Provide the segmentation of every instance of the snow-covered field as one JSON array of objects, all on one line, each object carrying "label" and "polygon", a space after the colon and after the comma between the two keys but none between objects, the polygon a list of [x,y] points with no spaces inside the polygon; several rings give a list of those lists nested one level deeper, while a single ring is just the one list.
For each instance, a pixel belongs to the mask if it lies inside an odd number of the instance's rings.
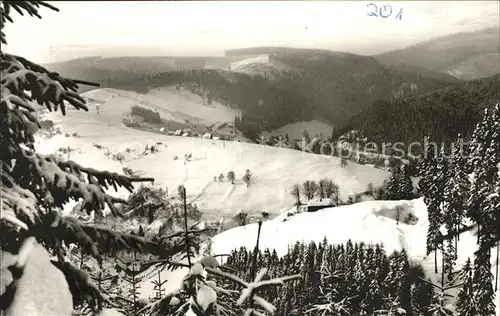
[{"label": "snow-covered field", "polygon": [[269,58],[268,54],[261,54],[263,55],[258,55],[248,58],[233,62],[230,65],[232,71],[237,71],[248,66],[252,64],[265,64],[269,63]]},{"label": "snow-covered field", "polygon": [[[66,137],[59,135],[50,139],[41,139],[38,147],[42,152],[51,153],[62,147],[69,147],[75,150],[70,153],[70,158],[86,166],[94,166],[122,173],[122,167],[128,167],[144,176],[155,177],[155,185],[168,188],[171,194],[176,194],[176,187],[182,183],[186,188],[189,201],[196,203],[207,217],[218,218],[222,217],[231,218],[237,213],[243,210],[250,214],[265,211],[271,214],[278,214],[290,208],[294,202],[289,192],[293,184],[309,180],[318,180],[326,176],[339,185],[341,198],[346,199],[350,195],[365,191],[370,182],[376,187],[382,184],[389,176],[387,172],[367,166],[350,163],[345,168],[341,168],[339,158],[316,155],[298,151],[254,144],[164,135],[144,132],[125,127],[121,122],[121,118],[136,101],[130,97],[123,97],[134,93],[108,89],[89,91],[85,96],[107,102],[100,104],[100,116],[93,107],[90,112],[76,111],[68,111],[66,118],[58,113],[49,113],[45,117],[52,120],[64,132],[77,133],[79,137]],[[214,178],[220,174],[226,176],[229,171],[234,171],[236,175],[235,185],[231,185],[226,179],[222,182],[214,182]],[[158,153],[143,155],[144,147],[161,142]],[[115,154],[122,153],[125,158],[122,164],[104,155],[106,151]],[[247,188],[242,179],[246,169],[250,169],[253,177],[251,185]],[[186,163],[183,157],[187,153],[192,153],[192,160]],[[96,148],[93,144],[101,145],[102,149]],[[174,160],[175,155],[180,159]],[[197,113],[202,117],[203,113]]]},{"label": "snow-covered field", "polygon": [[[153,89],[146,94],[142,94],[130,91],[106,88],[89,91],[81,95],[89,98],[88,107],[89,105],[90,113],[70,109],[69,112],[76,114],[71,118],[88,121],[104,122],[108,125],[121,125],[121,121],[130,110],[133,105],[149,108],[158,112],[163,119],[184,123],[188,121],[194,124],[204,124],[209,125],[218,122],[233,122],[236,116],[241,115],[240,111],[228,107],[214,101],[209,105],[201,97],[181,88],[178,90],[174,87],[165,87],[163,88]],[[98,106],[101,117],[97,116],[97,108]]]},{"label": "snow-covered field", "polygon": [[230,71],[244,73],[251,75],[258,75],[263,76],[269,80],[275,79],[275,74],[282,74],[288,72],[293,71],[293,68],[288,65],[282,63],[278,61],[270,59],[268,54],[255,54],[257,55],[239,56],[242,58],[235,61],[231,62],[230,67]]}]

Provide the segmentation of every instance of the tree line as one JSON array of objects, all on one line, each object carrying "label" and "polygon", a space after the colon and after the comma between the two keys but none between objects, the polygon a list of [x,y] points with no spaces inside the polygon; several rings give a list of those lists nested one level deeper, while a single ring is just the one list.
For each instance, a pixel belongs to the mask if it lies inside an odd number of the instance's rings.
[{"label": "tree line", "polygon": [[336,205],[340,205],[340,197],[339,186],[331,180],[327,178],[323,178],[317,182],[312,180],[307,180],[300,184],[294,184],[291,189],[290,193],[295,200],[295,205],[298,206],[303,205],[302,197],[309,201],[317,197],[321,199],[326,198],[330,198]]}]

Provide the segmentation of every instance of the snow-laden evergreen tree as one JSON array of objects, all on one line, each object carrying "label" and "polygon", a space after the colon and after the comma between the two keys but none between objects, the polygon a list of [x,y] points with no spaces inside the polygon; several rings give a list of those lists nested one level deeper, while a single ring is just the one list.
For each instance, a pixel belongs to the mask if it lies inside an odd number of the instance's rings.
[{"label": "snow-laden evergreen tree", "polygon": [[470,191],[470,180],[466,168],[468,149],[463,139],[460,134],[457,141],[454,145],[449,167],[449,176],[444,191],[445,210],[444,211],[444,220],[448,233],[457,235],[453,239],[454,254],[455,260],[457,256],[459,235],[460,234],[456,234],[462,227],[464,220],[467,206],[467,202]]},{"label": "snow-laden evergreen tree", "polygon": [[446,242],[442,240],[442,230],[445,223],[446,214],[444,214],[445,208],[444,192],[449,174],[449,163],[444,152],[444,148],[441,148],[437,161],[436,171],[434,175],[433,182],[431,186],[432,196],[431,206],[438,208],[439,216],[439,222],[433,225],[439,226],[439,231],[438,238],[435,240],[436,248],[440,248],[442,255],[442,281],[444,284],[444,277],[447,273],[451,280],[454,263],[454,255],[455,251],[452,242]]},{"label": "snow-laden evergreen tree", "polygon": [[400,198],[399,186],[400,176],[400,170],[396,168],[393,169],[393,170],[390,178],[387,185],[387,190],[385,199],[388,200],[399,200]]},{"label": "snow-laden evergreen tree", "polygon": [[441,242],[437,241],[441,236],[440,228],[443,220],[442,217],[440,198],[437,196],[438,192],[438,188],[435,181],[436,174],[443,171],[441,170],[439,161],[433,152],[430,144],[428,144],[424,151],[419,170],[420,182],[419,180],[418,190],[424,201],[427,207],[428,213],[429,225],[426,242],[427,248],[427,255],[434,251],[435,273],[438,273],[437,255],[437,251]]},{"label": "snow-laden evergreen tree", "polygon": [[444,204],[443,219],[446,230],[446,234],[454,234],[454,238],[444,241],[444,272],[450,281],[453,277],[453,271],[457,255],[457,251],[459,234],[457,233],[462,227],[465,214],[470,187],[470,182],[468,174],[466,172],[466,165],[468,152],[463,140],[459,135],[458,139],[453,148],[451,159],[449,159],[448,168],[449,169],[444,190]]},{"label": "snow-laden evergreen tree", "polygon": [[494,278],[491,272],[491,249],[499,239],[499,212],[495,202],[498,188],[499,178],[500,156],[498,152],[500,148],[500,107],[498,103],[491,112],[486,109],[483,119],[477,126],[474,132],[472,146],[473,150],[468,162],[473,174],[473,180],[470,197],[468,201],[468,216],[475,221],[478,228],[478,250],[475,254],[473,284],[475,301],[478,307],[478,312],[482,315],[490,315],[494,314],[495,305],[494,300],[495,296],[492,283]]},{"label": "snow-laden evergreen tree", "polygon": [[457,295],[456,307],[456,311],[458,316],[474,316],[478,315],[477,308],[476,304],[474,300],[473,277],[473,268],[469,257],[466,263],[460,272],[460,278],[463,282],[461,287]]},{"label": "snow-laden evergreen tree", "polygon": [[[498,179],[498,171],[500,160],[500,156],[497,152],[500,146],[500,141],[498,135],[500,127],[498,121],[500,114],[499,104],[497,104],[491,113],[486,109],[481,122],[477,124],[473,134],[473,138],[471,144],[471,154],[468,160],[468,165],[473,174],[473,182],[470,197],[468,201],[468,216],[474,220],[478,226],[478,240],[485,228],[487,233],[493,234],[495,221],[491,222],[494,218],[494,214],[485,214],[484,210],[487,205],[486,201],[488,196],[493,192],[496,179]],[[485,240],[485,243],[491,246],[493,242]],[[491,217],[486,219],[485,215]],[[493,229],[493,231],[487,231]]]},{"label": "snow-laden evergreen tree", "polygon": [[[495,316],[495,294],[493,287],[494,276],[491,272],[491,252],[481,247],[480,250],[475,254],[473,284],[473,293],[474,291],[473,300],[477,307],[477,311],[479,315],[490,316]],[[483,235],[481,239],[488,238]]]},{"label": "snow-laden evergreen tree", "polygon": [[400,179],[398,187],[399,187],[399,191],[400,199],[407,199],[409,200],[414,198],[414,188],[413,183],[410,176],[409,169],[408,165],[404,164],[401,169]]}]

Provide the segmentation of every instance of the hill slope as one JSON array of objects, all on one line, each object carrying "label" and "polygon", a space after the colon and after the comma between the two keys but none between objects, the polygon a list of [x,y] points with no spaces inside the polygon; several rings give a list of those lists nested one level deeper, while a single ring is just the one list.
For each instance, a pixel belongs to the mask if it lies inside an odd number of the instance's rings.
[{"label": "hill slope", "polygon": [[402,49],[385,53],[375,56],[382,64],[396,66],[403,64],[425,68],[429,70],[446,73],[462,79],[469,80],[490,76],[496,73],[500,72],[500,46],[499,31],[498,27],[494,27],[475,32],[455,34],[441,37]]},{"label": "hill slope", "polygon": [[[242,210],[251,214],[266,211],[272,214],[276,214],[285,209],[289,209],[294,202],[289,192],[293,184],[327,177],[339,184],[341,197],[345,200],[348,195],[365,191],[370,182],[377,188],[389,176],[387,172],[369,167],[350,163],[343,169],[338,158],[304,153],[299,151],[245,143],[209,140],[198,138],[168,136],[140,131],[125,127],[121,122],[119,113],[126,110],[127,105],[132,105],[136,101],[115,96],[115,101],[102,106],[101,115],[76,111],[68,111],[66,118],[54,113],[46,113],[46,118],[50,119],[65,132],[71,134],[76,132],[79,137],[64,137],[60,134],[57,138],[39,140],[43,152],[50,153],[60,148],[69,146],[72,150],[70,158],[85,165],[93,162],[99,165],[105,164],[112,171],[122,172],[122,167],[127,167],[142,175],[154,177],[156,186],[168,187],[171,195],[175,195],[175,189],[180,184],[186,185],[188,200],[197,204],[207,218],[232,217]],[[106,95],[118,95],[128,93],[122,91],[103,89],[85,93],[86,97],[105,99]],[[214,177],[220,174],[226,175],[232,169],[236,174],[235,186],[227,182],[214,182]],[[241,179],[247,168],[254,174],[252,183],[248,189]],[[159,151],[155,153],[145,151],[145,145],[155,145]],[[192,158],[186,165],[184,159],[174,159],[175,156],[183,158],[186,153],[192,153]],[[124,157],[122,164],[113,159],[113,154],[120,154]]]},{"label": "hill slope", "polygon": [[[261,228],[260,249],[275,249],[279,257],[286,254],[288,246],[292,246],[297,241],[314,241],[320,244],[325,236],[330,243],[338,244],[347,242],[350,238],[353,242],[378,243],[383,243],[385,250],[389,253],[395,250],[405,250],[411,260],[422,264],[427,275],[434,283],[439,284],[441,270],[434,274],[434,253],[426,255],[426,236],[429,223],[427,213],[427,209],[422,199],[408,201],[373,201],[357,203],[352,205],[330,208],[311,213],[301,213],[289,216],[285,213],[271,220],[265,221]],[[244,247],[252,250],[255,246],[257,231],[257,223],[234,228],[212,238],[211,248],[213,253],[220,254],[228,253],[232,250]],[[461,235],[458,245],[458,256],[456,268],[459,269],[477,248],[475,232],[468,232]],[[163,272],[162,279],[168,279],[167,287],[171,290],[179,287],[183,276],[187,272],[185,268],[171,272]],[[398,211],[401,221],[412,213],[418,220],[411,224],[397,223]],[[152,285],[145,282],[141,288],[142,296],[152,295]],[[491,256],[492,272],[495,276],[496,256],[493,250]],[[496,316],[500,316],[500,304],[497,304]],[[441,260],[439,253],[437,260]],[[497,291],[498,298],[500,291]]]}]

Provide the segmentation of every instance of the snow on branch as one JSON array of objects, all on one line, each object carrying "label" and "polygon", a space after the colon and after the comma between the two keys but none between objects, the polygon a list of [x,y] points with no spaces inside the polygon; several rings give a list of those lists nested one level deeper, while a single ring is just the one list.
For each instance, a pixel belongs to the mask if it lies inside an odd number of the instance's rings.
[{"label": "snow on branch", "polygon": [[38,237],[42,237],[47,243],[54,244],[63,240],[68,244],[74,243],[80,245],[84,253],[89,253],[99,260],[103,254],[114,254],[119,251],[134,251],[151,254],[163,258],[171,257],[185,251],[184,237],[174,237],[167,239],[163,239],[159,242],[154,242],[148,241],[143,237],[116,232],[108,228],[91,225],[82,224],[76,219],[72,217],[60,217],[57,212],[52,212],[50,220],[52,223],[50,229],[47,229],[47,225],[43,226],[44,230],[39,232]]},{"label": "snow on branch", "polygon": [[0,214],[0,220],[12,226],[27,230],[41,220],[38,217],[38,211],[36,207],[37,202],[36,198],[32,192],[17,185],[12,178],[6,173],[4,173],[2,168],[0,179],[1,186],[0,187],[0,195],[2,199]]},{"label": "snow on branch", "polygon": [[64,275],[69,286],[70,291],[72,295],[74,303],[87,302],[96,311],[103,309],[103,303],[113,307],[119,307],[118,305],[112,302],[109,296],[105,294],[96,286],[87,272],[77,268],[70,263],[52,260],[51,263],[59,269]]},{"label": "snow on branch", "polygon": [[118,187],[124,187],[131,193],[134,188],[132,182],[144,182],[148,181],[153,182],[154,178],[132,178],[115,173],[106,171],[101,171],[91,168],[84,167],[72,161],[61,161],[54,157],[42,155],[35,152],[22,149],[22,154],[17,158],[15,166],[9,171],[14,174],[29,176],[29,182],[38,184],[38,190],[43,193],[43,197],[45,205],[61,207],[71,199],[76,200],[83,199],[83,208],[90,212],[92,210],[98,212],[103,210],[106,204],[108,205],[112,213],[117,216],[121,215],[120,211],[116,208],[115,203],[128,204],[126,200],[110,196],[104,191],[112,187],[117,191]]}]

